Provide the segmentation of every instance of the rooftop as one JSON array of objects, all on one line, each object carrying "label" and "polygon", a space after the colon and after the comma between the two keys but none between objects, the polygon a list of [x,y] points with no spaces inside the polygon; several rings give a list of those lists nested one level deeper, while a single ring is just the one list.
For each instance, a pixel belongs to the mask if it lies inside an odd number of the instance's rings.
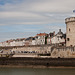
[{"label": "rooftop", "polygon": [[37,34],[37,36],[44,36],[48,34],[45,33],[39,33],[41,34]]}]

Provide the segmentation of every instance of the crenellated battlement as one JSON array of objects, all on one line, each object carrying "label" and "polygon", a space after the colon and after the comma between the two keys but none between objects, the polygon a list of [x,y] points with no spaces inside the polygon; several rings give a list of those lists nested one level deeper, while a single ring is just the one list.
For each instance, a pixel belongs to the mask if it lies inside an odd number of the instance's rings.
[{"label": "crenellated battlement", "polygon": [[71,18],[66,18],[65,21],[66,25],[68,22],[75,22],[75,17],[69,17]]}]

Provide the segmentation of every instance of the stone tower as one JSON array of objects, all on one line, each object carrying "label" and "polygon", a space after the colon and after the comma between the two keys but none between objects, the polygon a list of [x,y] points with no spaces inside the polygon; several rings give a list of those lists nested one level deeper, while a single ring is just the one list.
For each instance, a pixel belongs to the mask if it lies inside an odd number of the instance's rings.
[{"label": "stone tower", "polygon": [[69,17],[71,18],[67,18],[65,19],[66,27],[66,46],[75,46],[75,17]]}]

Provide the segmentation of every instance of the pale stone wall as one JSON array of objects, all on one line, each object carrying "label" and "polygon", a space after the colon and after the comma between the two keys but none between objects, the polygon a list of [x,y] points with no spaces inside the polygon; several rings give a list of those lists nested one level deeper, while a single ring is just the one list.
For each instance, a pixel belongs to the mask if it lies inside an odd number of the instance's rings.
[{"label": "pale stone wall", "polygon": [[[15,51],[15,55],[19,54],[20,55],[25,55],[29,56],[30,55],[34,55],[35,56],[36,55],[37,57],[37,54],[43,54],[48,53],[49,54],[50,52],[50,58],[59,58],[57,57],[64,58],[75,58],[75,46],[73,47],[66,47],[62,48],[64,47],[60,48],[54,47],[54,45],[50,46],[52,45],[45,45],[41,46],[42,45],[38,46],[31,46],[18,48],[13,48],[12,51]],[[18,53],[19,50],[19,52],[22,51],[29,51],[30,52],[35,51],[37,53]]]},{"label": "pale stone wall", "polygon": [[56,58],[60,57],[61,58],[75,58],[75,47],[67,47],[63,48],[54,48],[54,49],[51,54],[51,57]]},{"label": "pale stone wall", "polygon": [[73,17],[65,19],[66,27],[66,46],[72,46],[70,45],[75,46],[75,17]]},{"label": "pale stone wall", "polygon": [[16,54],[19,50],[19,52],[22,51],[30,51],[28,52],[35,51],[37,53],[51,53],[51,47],[53,46],[47,45],[40,46],[42,45],[38,46],[32,46],[28,47],[30,46],[26,47],[17,48],[13,48],[12,51],[15,51]]}]

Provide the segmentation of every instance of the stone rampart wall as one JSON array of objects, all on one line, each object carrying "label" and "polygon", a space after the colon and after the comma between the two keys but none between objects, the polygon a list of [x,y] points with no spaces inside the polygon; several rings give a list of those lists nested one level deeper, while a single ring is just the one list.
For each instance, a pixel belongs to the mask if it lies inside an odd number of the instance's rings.
[{"label": "stone rampart wall", "polygon": [[22,66],[24,67],[29,66],[33,66],[31,67],[37,66],[35,67],[42,66],[40,67],[44,66],[47,67],[54,66],[52,67],[59,66],[71,67],[75,67],[75,59],[74,58],[68,59],[70,58],[58,58],[60,59],[56,58],[40,58],[26,57],[22,58],[24,57],[20,58],[22,57],[18,58],[0,58],[0,65],[2,66],[6,65],[4,66],[13,66],[11,67],[16,66],[14,67],[19,66],[19,67]]},{"label": "stone rampart wall", "polygon": [[[50,54],[50,56],[48,55],[48,57],[50,57],[50,58],[75,58],[75,46],[74,47],[58,47],[53,45],[25,46],[24,47],[14,47],[11,50],[15,52],[15,55],[17,55],[19,57],[20,56],[20,57],[23,57],[24,56],[25,57],[26,56],[26,57],[32,56],[32,57],[37,57],[39,54],[47,54],[47,53]],[[24,51],[28,51],[29,53],[18,53],[18,50],[20,52],[22,51],[24,52]],[[35,51],[32,53],[32,51]],[[10,51],[10,48],[9,51]],[[21,56],[20,55],[21,55]],[[44,55],[43,55],[44,56]],[[46,55],[45,56],[46,56]],[[16,56],[15,57],[16,57]]]},{"label": "stone rampart wall", "polygon": [[[53,46],[47,45],[43,45],[45,46],[35,46],[29,47],[15,48],[11,49],[14,51],[34,51],[39,54],[39,53],[43,54],[46,53],[50,53],[50,57],[53,58],[75,58],[75,47],[60,47],[58,48]],[[33,55],[34,55],[34,54],[33,53]]]},{"label": "stone rampart wall", "polygon": [[55,58],[75,58],[75,47],[66,47],[62,48],[54,48],[54,49],[51,54],[52,57]]},{"label": "stone rampart wall", "polygon": [[14,48],[11,50],[16,52],[15,53],[18,51],[31,51],[29,52],[34,51],[37,53],[51,53],[51,47],[54,45],[41,45],[39,46],[32,46],[20,47]]}]

